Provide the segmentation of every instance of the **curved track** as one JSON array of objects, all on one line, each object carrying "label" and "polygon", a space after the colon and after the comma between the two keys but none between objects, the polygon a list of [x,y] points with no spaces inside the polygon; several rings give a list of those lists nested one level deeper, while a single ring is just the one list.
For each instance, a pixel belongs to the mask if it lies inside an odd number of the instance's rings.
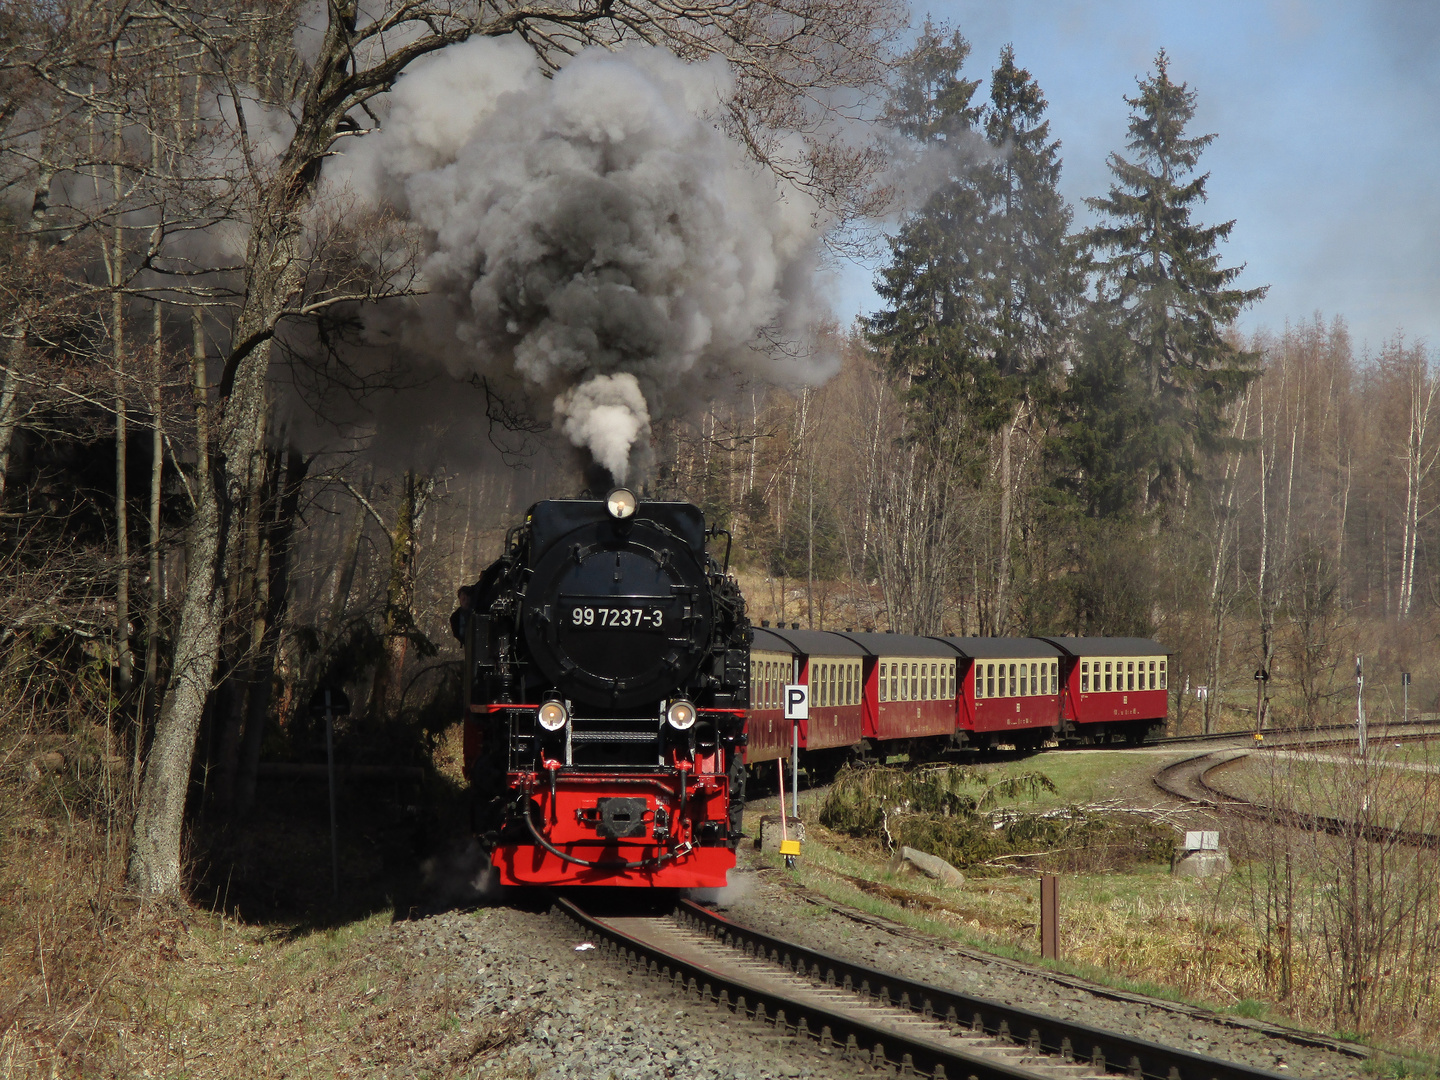
[{"label": "curved track", "polygon": [[[1397,843],[1431,849],[1440,849],[1440,834],[1397,828],[1273,806],[1248,800],[1223,791],[1210,781],[1213,774],[1250,756],[1254,750],[1231,748],[1206,752],[1165,766],[1154,775],[1153,781],[1161,790],[1183,801],[1277,825],[1338,836],[1359,838],[1374,842]],[[1351,744],[1349,740],[1338,740],[1328,735],[1317,739],[1310,733],[1290,733],[1269,744],[1274,749],[1311,748]],[[1376,735],[1376,739],[1409,740],[1434,738],[1436,733],[1433,723],[1389,727]]]},{"label": "curved track", "polygon": [[1162,1080],[1273,1080],[1283,1075],[1165,1046],[909,980],[860,965],[749,929],[686,900],[668,917],[601,917],[562,897],[555,909],[633,968],[674,983],[676,988],[758,1021],[770,1022],[782,1033],[818,1041],[822,1049],[854,1062],[858,1072],[893,1067],[905,1075],[984,1080],[1034,1080],[1039,1077],[1096,1078],[1118,1074]]}]

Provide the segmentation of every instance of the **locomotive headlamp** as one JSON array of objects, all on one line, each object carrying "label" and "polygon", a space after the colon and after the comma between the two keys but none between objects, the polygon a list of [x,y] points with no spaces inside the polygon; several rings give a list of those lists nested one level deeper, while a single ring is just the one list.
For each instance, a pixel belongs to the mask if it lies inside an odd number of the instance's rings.
[{"label": "locomotive headlamp", "polygon": [[563,701],[548,701],[543,704],[538,711],[538,719],[541,726],[548,731],[554,732],[562,729],[568,720],[568,713]]},{"label": "locomotive headlamp", "polygon": [[633,492],[623,487],[617,488],[610,492],[606,499],[606,507],[611,516],[620,520],[628,518],[634,514],[637,504],[637,499]]},{"label": "locomotive headlamp", "polygon": [[666,716],[668,723],[677,730],[685,731],[691,728],[696,721],[697,713],[695,706],[688,701],[678,700],[670,704]]}]

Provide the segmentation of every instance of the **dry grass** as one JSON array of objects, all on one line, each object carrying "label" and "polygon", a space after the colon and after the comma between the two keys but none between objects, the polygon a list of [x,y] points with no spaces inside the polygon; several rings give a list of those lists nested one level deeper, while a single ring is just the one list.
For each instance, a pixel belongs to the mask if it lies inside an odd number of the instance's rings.
[{"label": "dry grass", "polygon": [[[400,949],[383,892],[388,878],[374,868],[413,842],[414,817],[383,847],[368,817],[357,817],[342,838],[342,869],[352,876],[348,915],[329,913],[335,924],[295,921],[309,910],[259,926],[222,914],[222,888],[240,862],[221,866],[211,851],[204,866],[222,879],[214,888],[215,910],[142,908],[126,894],[123,877],[130,790],[125,747],[104,734],[104,697],[72,686],[67,709],[20,706],[0,674],[0,831],[0,1080],[65,1077],[466,1076],[488,1067],[519,1030],[513,1017],[502,1028],[489,1021],[462,1022],[456,956]],[[293,812],[325,798],[305,788],[277,799],[271,790],[244,837],[246,848],[274,850],[254,867],[263,878],[287,864],[291,881],[265,881],[268,890],[329,898],[328,828],[323,814]],[[341,806],[356,815],[375,802],[371,817],[396,818],[389,795],[358,787]],[[389,868],[389,878],[414,878],[413,858]]]},{"label": "dry grass", "polygon": [[523,1030],[522,1020],[461,1022],[461,956],[434,950],[425,955],[398,947],[388,912],[335,928],[296,933],[281,927],[238,925],[220,914],[143,910],[123,898],[114,868],[97,859],[94,834],[27,833],[12,829],[3,840],[0,890],[0,1078],[181,1076],[198,1077],[471,1076]]}]

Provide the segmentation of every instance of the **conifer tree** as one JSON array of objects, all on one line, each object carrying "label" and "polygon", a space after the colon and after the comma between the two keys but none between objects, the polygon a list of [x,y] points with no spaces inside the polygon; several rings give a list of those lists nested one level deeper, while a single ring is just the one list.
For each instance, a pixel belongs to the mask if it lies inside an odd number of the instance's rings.
[{"label": "conifer tree", "polygon": [[971,102],[980,81],[961,78],[960,71],[971,49],[962,35],[927,21],[915,46],[899,63],[897,84],[885,119],[898,133],[918,143],[920,151],[945,164],[945,177],[916,213],[910,214],[890,243],[891,263],[881,270],[877,290],[888,306],[865,322],[871,342],[886,351],[892,368],[911,377],[917,396],[948,394],[955,354],[965,349],[956,331],[974,320],[972,275],[956,238],[979,213],[979,198],[967,175],[967,158],[972,154],[969,137],[980,112]]},{"label": "conifer tree", "polygon": [[[1078,246],[1068,237],[1072,214],[1057,188],[1060,170],[1059,143],[1050,140],[1045,98],[1027,70],[1017,67],[1012,47],[1006,47],[992,76],[990,100],[982,111],[969,105],[978,83],[958,77],[969,47],[957,33],[947,43],[928,23],[920,42],[902,64],[902,80],[892,110],[896,128],[917,139],[948,142],[956,151],[950,175],[919,211],[909,217],[891,243],[891,263],[881,270],[877,290],[888,306],[867,321],[871,342],[886,350],[893,366],[915,379],[917,391],[933,404],[937,394],[956,399],[981,426],[992,431],[1013,420],[1020,403],[1059,367],[1068,320],[1085,284]],[[982,120],[985,144],[963,138]]]},{"label": "conifer tree", "polygon": [[[1139,94],[1125,99],[1132,109],[1127,146],[1134,160],[1111,153],[1108,166],[1116,179],[1107,195],[1086,202],[1107,220],[1087,234],[1099,259],[1098,315],[1106,325],[1089,336],[1103,346],[1080,363],[1071,382],[1072,417],[1102,439],[1110,412],[1130,418],[1118,427],[1134,431],[1135,392],[1142,395],[1144,407],[1143,437],[1123,448],[1096,444],[1076,461],[1093,469],[1134,469],[1129,477],[1090,475],[1083,479],[1092,496],[1091,511],[1116,508],[1117,495],[1130,488],[1146,508],[1167,502],[1195,475],[1199,456],[1224,444],[1224,413],[1258,372],[1254,356],[1227,343],[1222,332],[1246,306],[1264,296],[1266,288],[1238,289],[1233,284],[1245,267],[1221,267],[1217,245],[1231,234],[1235,221],[1208,226],[1192,221],[1192,210],[1205,199],[1209,173],[1192,175],[1213,134],[1186,137],[1186,127],[1195,115],[1196,92],[1168,77],[1169,59],[1161,50],[1152,75],[1139,81]],[[1113,332],[1119,332],[1129,372],[1117,371]]]},{"label": "conifer tree", "polygon": [[[1029,72],[1017,66],[1013,49],[1006,45],[992,74],[989,101],[977,116],[965,106],[982,126],[984,139],[921,210],[906,221],[892,245],[892,263],[882,270],[877,292],[890,304],[868,322],[870,341],[885,350],[892,365],[910,378],[927,416],[942,423],[956,405],[977,428],[995,436],[998,465],[998,498],[995,631],[1008,623],[1010,563],[1017,478],[1012,465],[1012,441],[1019,427],[1033,418],[1035,398],[1051,388],[1064,356],[1071,317],[1084,291],[1085,277],[1079,245],[1068,235],[1073,215],[1057,188],[1060,172],[1059,143],[1050,139],[1045,97]],[[930,115],[913,89],[907,110],[913,115],[957,118],[952,104],[961,97],[950,89],[950,111],[936,105]]]}]

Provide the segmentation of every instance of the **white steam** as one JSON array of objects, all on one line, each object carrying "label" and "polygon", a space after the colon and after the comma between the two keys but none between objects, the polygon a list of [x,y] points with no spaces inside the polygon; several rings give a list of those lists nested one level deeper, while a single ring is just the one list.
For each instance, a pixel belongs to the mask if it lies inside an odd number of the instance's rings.
[{"label": "white steam", "polygon": [[562,430],[572,444],[588,450],[596,461],[607,469],[618,483],[627,482],[632,450],[641,451],[650,432],[648,407],[636,377],[627,371],[611,375],[595,375],[579,386],[566,391],[556,398],[554,405],[556,416],[562,418]]},{"label": "white steam", "polygon": [[504,372],[519,376],[536,402],[551,403],[560,431],[618,478],[644,479],[651,422],[711,399],[746,373],[785,382],[816,381],[829,373],[820,362],[781,358],[764,341],[802,337],[813,317],[812,270],[818,236],[815,204],[753,165],[712,120],[733,90],[723,61],[687,65],[661,49],[586,50],[549,80],[539,75],[532,52],[520,41],[485,39],[451,47],[406,75],[388,96],[382,127],[327,167],[328,183],[377,208],[391,209],[421,227],[426,241],[421,273],[430,293],[406,339],[427,351],[457,377]]}]

